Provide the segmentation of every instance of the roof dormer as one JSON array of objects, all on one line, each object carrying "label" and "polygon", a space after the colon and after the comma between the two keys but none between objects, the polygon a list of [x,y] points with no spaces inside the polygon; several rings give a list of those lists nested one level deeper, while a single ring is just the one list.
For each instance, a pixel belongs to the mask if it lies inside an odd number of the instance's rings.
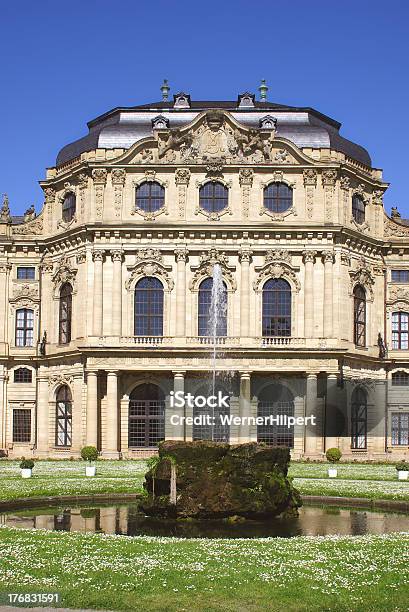
[{"label": "roof dormer", "polygon": [[238,95],[238,107],[241,108],[254,108],[255,104],[254,105],[255,99],[255,94],[253,94],[249,92],[244,92],[244,93]]},{"label": "roof dormer", "polygon": [[190,108],[191,104],[190,95],[183,92],[174,95],[174,108]]}]

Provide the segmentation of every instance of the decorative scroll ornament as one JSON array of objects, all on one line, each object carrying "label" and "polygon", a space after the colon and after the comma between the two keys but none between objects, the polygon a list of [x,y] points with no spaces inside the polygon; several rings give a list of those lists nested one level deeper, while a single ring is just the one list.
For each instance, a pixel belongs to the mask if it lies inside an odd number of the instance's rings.
[{"label": "decorative scroll ornament", "polygon": [[285,262],[277,260],[277,261],[266,262],[262,267],[257,269],[259,272],[257,278],[253,283],[253,287],[256,292],[260,292],[265,282],[270,279],[279,279],[281,278],[289,282],[295,292],[299,292],[301,287],[300,282],[292,266]]},{"label": "decorative scroll ornament", "polygon": [[191,174],[189,169],[185,168],[178,168],[175,173],[175,184],[178,185],[188,185],[190,181],[190,178]]},{"label": "decorative scroll ornament", "polygon": [[111,172],[111,179],[113,187],[114,193],[114,213],[117,218],[119,218],[121,214],[123,199],[123,187],[125,183],[126,177],[126,173],[125,169],[121,168],[114,168]]},{"label": "decorative scroll ornament", "polygon": [[66,385],[70,386],[73,382],[73,377],[59,373],[57,374],[53,374],[49,377],[48,382],[49,389],[50,388],[57,387],[61,386]]},{"label": "decorative scroll ornament", "polygon": [[56,193],[54,187],[44,187],[45,200],[45,204],[47,209],[48,221],[48,227],[49,231],[52,231],[53,219],[53,210],[55,201],[55,197]]},{"label": "decorative scroll ornament", "polygon": [[[68,195],[73,193],[76,198],[76,191],[74,186],[69,182],[64,182],[64,188],[58,197],[58,201],[60,206],[60,212],[62,211],[62,207],[65,199]],[[70,221],[65,221],[62,219],[59,220],[57,224],[57,228],[62,227],[63,229],[67,229],[71,226],[77,222],[77,211],[75,213]]]},{"label": "decorative scroll ornament", "polygon": [[307,186],[311,186],[315,187],[317,183],[317,171],[311,168],[307,168],[309,169],[304,169],[303,174],[304,185]]},{"label": "decorative scroll ornament", "polygon": [[265,256],[265,264],[278,261],[286,263],[291,265],[291,255],[290,251],[283,249],[271,249],[273,250],[268,250]]},{"label": "decorative scroll ornament", "polygon": [[70,263],[68,258],[64,255],[59,261],[55,270],[52,276],[52,281],[56,289],[65,283],[70,283],[74,290],[75,281],[77,270],[72,267]]},{"label": "decorative scroll ornament", "polygon": [[103,168],[94,168],[92,171],[92,177],[94,184],[95,198],[95,202],[96,218],[101,219],[103,215],[104,197],[104,190],[107,179],[107,170]]},{"label": "decorative scroll ornament", "polygon": [[409,304],[409,289],[402,287],[391,287],[388,292],[389,294],[389,299],[388,301],[392,303],[395,302],[399,301],[403,301]]},{"label": "decorative scroll ornament", "polygon": [[22,235],[38,235],[43,233],[43,221],[42,217],[38,217],[34,220],[20,225],[12,226],[13,234]]},{"label": "decorative scroll ornament", "polygon": [[174,251],[176,262],[183,261],[181,262],[186,262],[188,258],[188,250],[184,247],[179,247],[174,250]]},{"label": "decorative scroll ornament", "polygon": [[356,285],[360,285],[369,292],[371,302],[374,296],[373,291],[373,286],[375,282],[373,275],[373,271],[364,258],[361,258],[357,268],[349,271],[350,279],[350,294],[353,295],[353,291]]},{"label": "decorative scroll ornament", "polygon": [[[369,203],[369,198],[365,191],[365,184],[360,184],[352,189],[351,196],[357,195],[361,198],[364,203],[365,209]],[[362,223],[357,223],[357,222],[351,213],[350,219],[350,223],[355,226],[358,230],[363,231],[365,230],[370,231],[370,226],[366,220]]]},{"label": "decorative scroll ornament", "polygon": [[314,195],[315,189],[317,182],[317,174],[316,170],[310,168],[304,170],[303,175],[305,189],[306,203],[306,208],[307,218],[311,219],[313,217],[314,199]]},{"label": "decorative scroll ornament", "polygon": [[333,217],[333,205],[334,191],[337,178],[338,174],[336,169],[330,169],[322,171],[322,183],[324,190],[324,199],[325,221],[331,221]]},{"label": "decorative scroll ornament", "polygon": [[159,280],[164,281],[168,291],[172,290],[174,286],[174,282],[168,271],[171,267],[163,265],[163,257],[158,249],[147,248],[145,249],[141,249],[137,252],[135,263],[127,268],[130,273],[126,282],[125,286],[128,291],[132,291],[137,281],[142,277],[153,276],[159,278]]},{"label": "decorative scroll ornament", "polygon": [[231,272],[235,270],[235,267],[229,265],[228,256],[223,252],[218,251],[218,249],[213,248],[208,251],[203,251],[199,258],[199,265],[192,265],[190,269],[194,270],[194,274],[190,284],[190,289],[193,291],[197,291],[202,280],[213,276],[214,265],[219,264],[221,268],[223,279],[227,282],[228,290],[233,291],[237,290],[237,284],[234,276]]},{"label": "decorative scroll ornament", "polygon": [[13,292],[13,296],[10,300],[10,302],[13,302],[21,300],[23,298],[34,301],[39,301],[38,291],[37,287],[33,287],[28,284],[23,284],[15,287]]},{"label": "decorative scroll ornament", "polygon": [[248,168],[241,168],[239,172],[239,181],[242,191],[242,205],[243,215],[246,219],[249,216],[251,188],[253,183],[254,173],[252,169]]},{"label": "decorative scroll ornament", "polygon": [[394,237],[409,237],[409,226],[405,226],[395,221],[390,220],[389,218],[385,216],[384,225],[384,235]]},{"label": "decorative scroll ornament", "polygon": [[187,187],[190,181],[190,170],[186,168],[178,168],[175,173],[175,183],[178,188],[178,208],[179,218],[183,219],[185,213],[186,203]]}]

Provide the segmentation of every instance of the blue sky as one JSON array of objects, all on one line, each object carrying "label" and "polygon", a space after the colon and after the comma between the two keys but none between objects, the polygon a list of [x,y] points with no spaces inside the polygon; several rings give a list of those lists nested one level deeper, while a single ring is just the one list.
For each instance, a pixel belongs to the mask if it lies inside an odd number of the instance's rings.
[{"label": "blue sky", "polygon": [[238,93],[246,90],[255,91],[261,78],[265,78],[270,88],[268,100],[292,105],[311,106],[343,123],[340,133],[369,149],[374,166],[384,168],[384,179],[392,183],[385,199],[387,211],[394,204],[409,218],[409,199],[406,192],[409,94],[408,71],[409,41],[409,4],[406,0],[325,2],[321,0],[249,1],[163,2],[90,0],[61,3],[40,0],[7,2],[0,0],[1,144],[0,193],[8,193],[13,214],[21,213],[32,203],[41,209],[42,193],[37,181],[45,177],[45,167],[54,165],[57,152],[65,144],[87,133],[86,121],[116,106],[130,106],[160,99],[159,87],[164,77],[169,80],[173,93],[184,89],[195,99],[235,99]]}]

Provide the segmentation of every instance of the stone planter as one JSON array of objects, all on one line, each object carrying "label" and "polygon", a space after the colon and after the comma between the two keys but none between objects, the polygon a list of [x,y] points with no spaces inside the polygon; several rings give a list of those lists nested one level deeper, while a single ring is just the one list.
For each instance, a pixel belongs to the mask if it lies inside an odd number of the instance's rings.
[{"label": "stone planter", "polygon": [[96,474],[96,467],[94,466],[86,466],[85,471],[86,469],[86,476],[89,477],[94,477]]},{"label": "stone planter", "polygon": [[337,476],[337,468],[328,468],[328,477],[331,478],[336,478]]},{"label": "stone planter", "polygon": [[407,470],[398,470],[398,480],[408,480],[409,471]]},{"label": "stone planter", "polygon": [[31,478],[32,476],[32,469],[31,469],[23,468],[25,469],[21,469],[21,477],[24,478]]}]

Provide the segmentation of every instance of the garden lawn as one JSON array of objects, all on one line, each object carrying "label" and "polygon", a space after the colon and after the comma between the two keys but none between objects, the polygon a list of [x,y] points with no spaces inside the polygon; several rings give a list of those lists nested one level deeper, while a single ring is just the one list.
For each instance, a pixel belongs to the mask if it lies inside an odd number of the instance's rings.
[{"label": "garden lawn", "polygon": [[372,609],[378,611],[406,610],[409,599],[408,573],[409,551],[409,534],[378,535],[354,537],[300,537],[288,539],[182,540],[170,538],[131,537],[25,530],[0,527],[0,592],[60,592],[62,599],[60,606],[114,610],[213,611],[299,611],[326,610],[365,612]]},{"label": "garden lawn", "polygon": [[[97,476],[93,478],[85,478],[85,463],[80,461],[36,461],[32,478],[23,480],[20,475],[19,461],[0,460],[0,501],[12,500],[18,498],[41,496],[80,495],[104,493],[137,493],[142,491],[142,485],[147,467],[146,460],[103,461],[97,461]],[[310,463],[292,462],[289,473],[294,479],[294,484],[302,494],[374,498],[409,501],[409,482],[398,481],[396,470],[393,464],[337,464],[338,478],[333,480],[327,477],[328,463]]]}]

